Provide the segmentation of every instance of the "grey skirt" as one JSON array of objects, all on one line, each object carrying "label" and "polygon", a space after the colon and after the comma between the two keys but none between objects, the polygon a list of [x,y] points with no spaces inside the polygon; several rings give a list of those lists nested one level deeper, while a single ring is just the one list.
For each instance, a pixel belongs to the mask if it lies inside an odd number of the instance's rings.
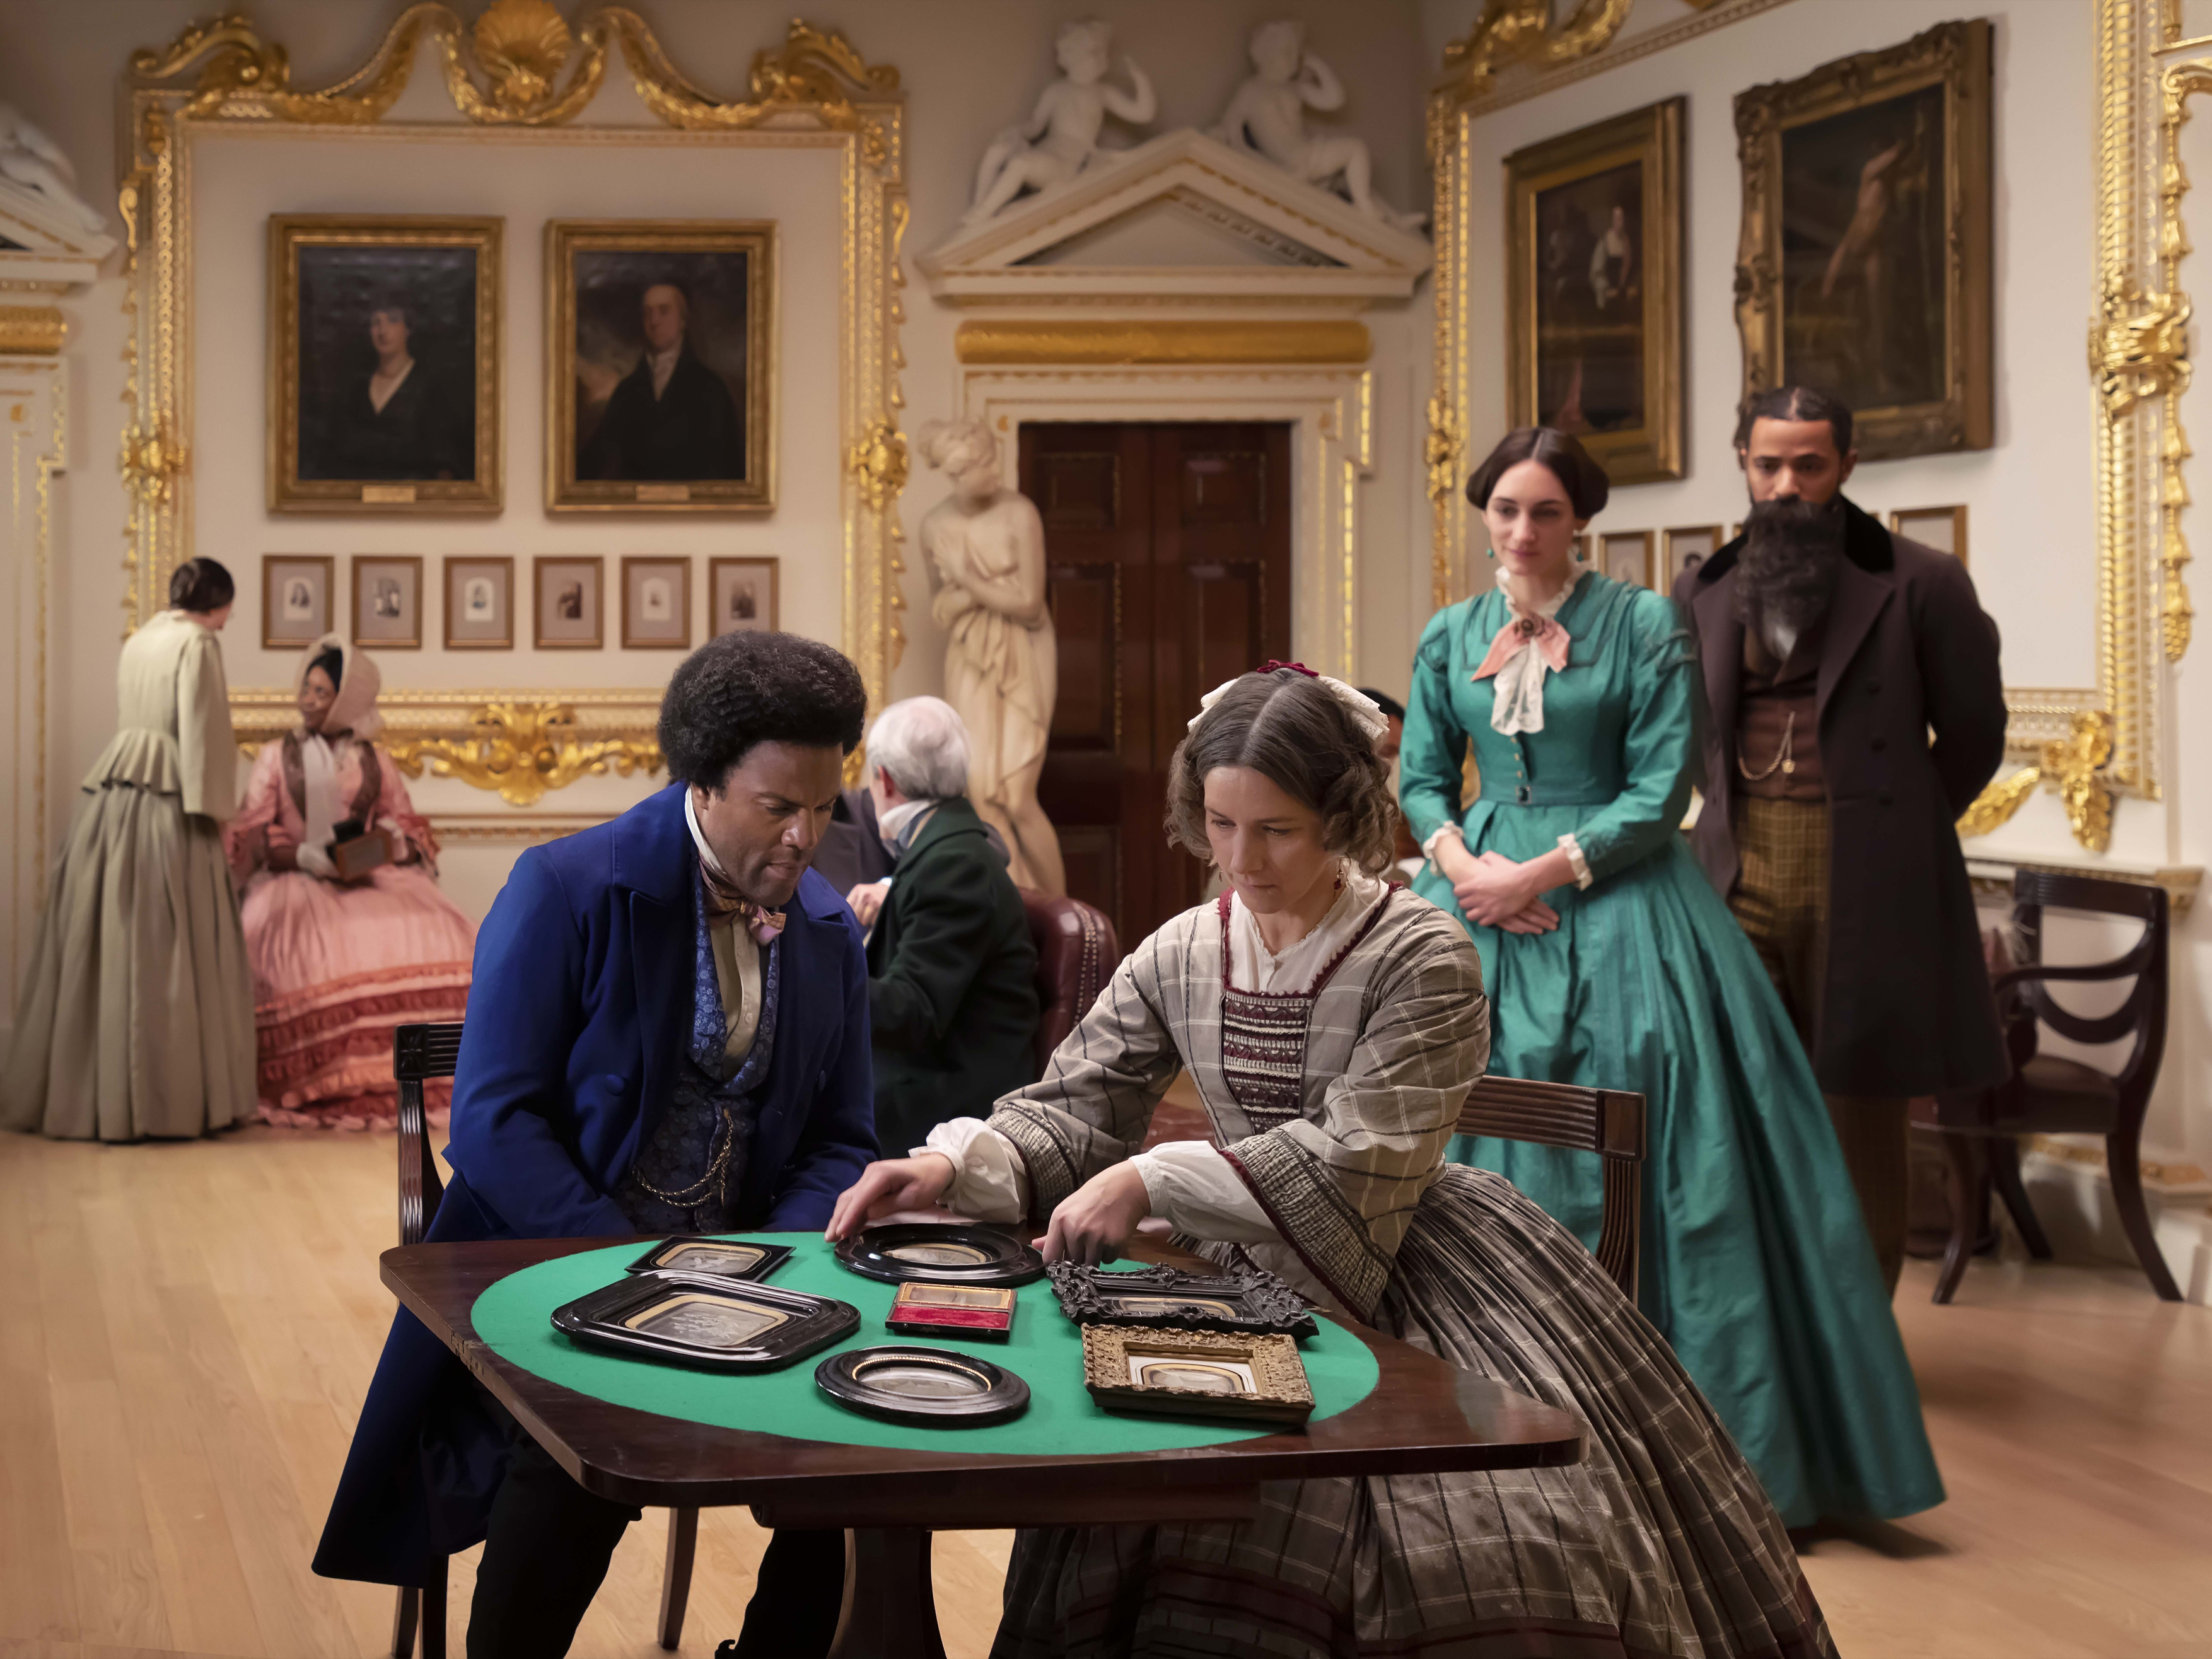
[{"label": "grey skirt", "polygon": [[1265,1486],[1261,1515],[1249,1522],[1024,1531],[1013,1551],[994,1659],[1055,1656],[1469,1656],[1469,1659],[1832,1658],[1835,1649],[1782,1524],[1752,1471],[1663,1340],[1577,1242],[1498,1176],[1448,1165],[1416,1212],[1374,1324],[1468,1370],[1577,1414],[1588,1427],[1583,1461],[1571,1468],[1318,1480]]}]

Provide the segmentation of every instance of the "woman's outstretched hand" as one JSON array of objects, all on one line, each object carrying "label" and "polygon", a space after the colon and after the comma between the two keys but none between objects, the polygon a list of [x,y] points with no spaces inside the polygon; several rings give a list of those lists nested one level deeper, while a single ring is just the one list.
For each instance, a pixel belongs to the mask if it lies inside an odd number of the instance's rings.
[{"label": "woman's outstretched hand", "polygon": [[957,1170],[950,1157],[932,1152],[915,1158],[877,1161],[868,1165],[856,1182],[839,1196],[823,1237],[830,1243],[840,1242],[865,1227],[872,1219],[904,1211],[933,1208],[951,1184]]},{"label": "woman's outstretched hand", "polygon": [[1092,1266],[1117,1256],[1137,1227],[1151,1212],[1151,1200],[1140,1172],[1133,1164],[1123,1162],[1097,1174],[1054,1210],[1044,1237],[1033,1241],[1048,1263],[1065,1261]]}]

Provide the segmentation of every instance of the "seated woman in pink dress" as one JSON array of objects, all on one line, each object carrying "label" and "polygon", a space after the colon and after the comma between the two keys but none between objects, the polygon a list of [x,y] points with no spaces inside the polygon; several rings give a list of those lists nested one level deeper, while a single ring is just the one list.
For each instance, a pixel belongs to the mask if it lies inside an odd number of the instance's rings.
[{"label": "seated woman in pink dress", "polygon": [[[304,652],[296,679],[301,724],[258,753],[240,811],[226,830],[229,860],[243,887],[242,925],[254,983],[259,1115],[273,1124],[364,1128],[393,1121],[398,1105],[392,1067],[392,1030],[404,1024],[461,1020],[465,1007],[476,930],[435,884],[436,843],[389,755],[370,739],[382,722],[374,708],[381,677],[365,653],[331,633]],[[351,881],[341,879],[331,854],[332,842],[381,833],[391,860]],[[450,1100],[449,1083],[429,1084],[428,1103],[441,1113]]]}]

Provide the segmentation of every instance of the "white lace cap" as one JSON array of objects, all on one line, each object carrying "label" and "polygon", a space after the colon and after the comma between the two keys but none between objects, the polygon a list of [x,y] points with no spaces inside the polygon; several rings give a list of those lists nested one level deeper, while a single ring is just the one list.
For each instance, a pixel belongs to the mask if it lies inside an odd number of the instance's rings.
[{"label": "white lace cap", "polygon": [[[1371,742],[1379,740],[1388,730],[1388,720],[1378,705],[1372,700],[1348,684],[1328,675],[1312,675],[1352,715],[1355,722]],[[1199,714],[1187,721],[1186,732],[1192,732],[1227,690],[1245,676],[1239,676],[1214,688],[1201,698]]]}]

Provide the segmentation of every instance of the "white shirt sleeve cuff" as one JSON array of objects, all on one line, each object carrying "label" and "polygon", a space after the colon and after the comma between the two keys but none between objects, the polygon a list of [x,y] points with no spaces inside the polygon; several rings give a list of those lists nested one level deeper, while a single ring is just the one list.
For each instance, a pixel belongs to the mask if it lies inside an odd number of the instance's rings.
[{"label": "white shirt sleeve cuff", "polygon": [[939,1200],[945,1207],[977,1220],[1006,1223],[1021,1222],[1027,1215],[1029,1195],[1025,1165],[1012,1144],[981,1120],[967,1116],[943,1122],[932,1128],[924,1146],[910,1149],[909,1157],[930,1152],[946,1157],[955,1167],[954,1180]]},{"label": "white shirt sleeve cuff", "polygon": [[1433,864],[1438,842],[1447,836],[1460,841],[1464,846],[1464,836],[1461,827],[1455,823],[1448,823],[1440,827],[1421,843],[1421,850],[1425,858]]},{"label": "white shirt sleeve cuff", "polygon": [[1244,1182],[1211,1142],[1192,1140],[1162,1144],[1130,1159],[1146,1182],[1152,1213],[1166,1220],[1179,1231],[1202,1239],[1241,1244],[1279,1241],[1279,1234]]},{"label": "white shirt sleeve cuff", "polygon": [[1575,884],[1578,890],[1587,890],[1593,884],[1594,877],[1577,838],[1571,834],[1564,834],[1558,838],[1557,847],[1567,855],[1575,877]]}]

